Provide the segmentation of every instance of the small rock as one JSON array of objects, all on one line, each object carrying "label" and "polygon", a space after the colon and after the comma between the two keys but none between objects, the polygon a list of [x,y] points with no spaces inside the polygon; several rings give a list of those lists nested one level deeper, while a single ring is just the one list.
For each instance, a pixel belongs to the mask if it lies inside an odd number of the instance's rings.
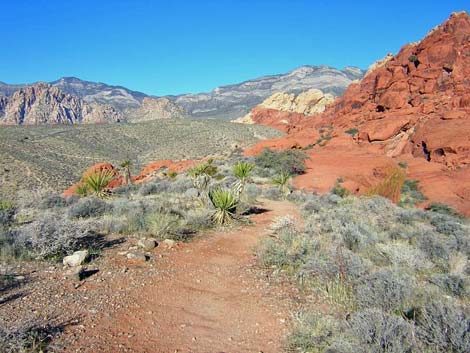
[{"label": "small rock", "polygon": [[174,240],[170,239],[166,239],[162,242],[169,248],[173,248],[176,244],[176,242]]},{"label": "small rock", "polygon": [[142,261],[146,261],[149,259],[144,254],[137,252],[130,252],[127,254],[127,258],[129,259],[133,259]]},{"label": "small rock", "polygon": [[82,274],[84,270],[83,266],[79,265],[81,266],[76,266],[70,269],[65,273],[65,277],[68,278],[76,280],[81,280]]},{"label": "small rock", "polygon": [[138,246],[142,248],[142,249],[146,251],[150,251],[157,247],[158,245],[157,241],[153,238],[143,238],[145,239],[140,239],[138,242]]},{"label": "small rock", "polygon": [[83,250],[81,251],[77,251],[75,252],[71,255],[64,257],[63,262],[64,265],[71,267],[75,267],[81,265],[85,260],[88,255],[88,250]]}]

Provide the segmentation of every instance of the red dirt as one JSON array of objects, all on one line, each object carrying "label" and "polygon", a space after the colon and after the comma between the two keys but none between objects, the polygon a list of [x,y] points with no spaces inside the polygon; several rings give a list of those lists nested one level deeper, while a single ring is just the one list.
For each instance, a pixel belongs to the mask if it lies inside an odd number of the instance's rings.
[{"label": "red dirt", "polygon": [[[282,352],[283,340],[289,329],[289,310],[293,307],[288,293],[293,293],[291,287],[279,288],[280,284],[271,284],[259,276],[259,270],[255,268],[253,248],[267,233],[266,227],[274,217],[290,214],[300,218],[297,208],[293,204],[286,202],[265,201],[263,205],[267,212],[251,216],[254,225],[226,231],[216,232],[170,250],[160,246],[154,251],[163,257],[156,258],[157,273],[142,273],[143,278],[138,280],[139,287],[128,291],[115,311],[106,310],[85,318],[81,327],[70,326],[61,340],[67,343],[67,352],[248,352]],[[116,281],[107,287],[110,296],[127,282]],[[118,268],[123,260],[116,256],[114,260]],[[85,283],[79,290],[86,290],[91,283]]]},{"label": "red dirt", "polygon": [[[464,12],[454,14],[419,43],[405,45],[396,56],[367,74],[361,82],[350,85],[342,97],[336,99],[323,114],[303,118],[298,114],[284,113],[258,107],[252,111],[254,123],[273,126],[289,134],[283,138],[263,141],[244,152],[248,155],[258,154],[265,147],[281,149],[310,147],[306,152],[310,158],[307,174],[296,178],[294,184],[298,187],[326,191],[333,186],[339,176],[346,180],[355,192],[379,182],[373,175],[386,164],[396,164],[401,161],[408,162],[407,177],[418,179],[423,190],[430,201],[447,203],[470,216],[470,83],[470,17]],[[357,129],[358,133],[354,138],[345,132],[351,129]],[[320,136],[326,136],[330,139],[319,141]]]}]

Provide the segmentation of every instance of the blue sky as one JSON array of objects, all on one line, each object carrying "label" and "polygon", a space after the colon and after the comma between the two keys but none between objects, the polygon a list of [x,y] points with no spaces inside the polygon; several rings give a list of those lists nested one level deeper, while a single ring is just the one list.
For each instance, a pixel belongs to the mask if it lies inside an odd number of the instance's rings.
[{"label": "blue sky", "polygon": [[305,64],[317,65],[324,64],[341,68],[348,66],[366,67],[389,52],[396,53],[405,43],[421,39],[432,28],[447,19],[451,12],[459,10],[470,10],[470,1],[437,0],[396,2],[392,1],[380,1],[236,0],[189,1],[109,0],[3,0],[0,9],[0,22],[2,26],[2,48],[0,56],[0,82],[15,83],[54,80],[63,76],[75,76],[83,79],[121,85],[150,94],[160,95],[208,91],[220,85],[234,83],[268,74],[282,73]]}]

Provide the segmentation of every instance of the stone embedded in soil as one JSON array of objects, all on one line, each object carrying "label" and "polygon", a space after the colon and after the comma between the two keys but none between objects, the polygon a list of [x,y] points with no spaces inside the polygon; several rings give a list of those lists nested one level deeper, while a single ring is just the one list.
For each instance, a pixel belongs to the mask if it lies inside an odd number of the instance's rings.
[{"label": "stone embedded in soil", "polygon": [[132,260],[147,261],[150,259],[145,255],[141,253],[137,252],[130,252],[127,254],[127,258]]},{"label": "stone embedded in soil", "polygon": [[138,242],[138,246],[144,250],[146,251],[150,251],[152,250],[158,246],[158,242],[153,238],[143,238],[145,239],[140,239]]},{"label": "stone embedded in soil", "polygon": [[75,267],[81,265],[86,259],[88,255],[88,250],[83,250],[81,251],[77,251],[70,255],[63,258],[63,264],[70,267]]}]

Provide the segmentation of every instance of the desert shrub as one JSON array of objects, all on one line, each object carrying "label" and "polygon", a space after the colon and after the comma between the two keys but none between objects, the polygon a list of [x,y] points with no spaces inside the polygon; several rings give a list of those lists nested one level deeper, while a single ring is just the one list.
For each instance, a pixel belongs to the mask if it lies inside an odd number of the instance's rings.
[{"label": "desert shrub", "polygon": [[166,180],[156,180],[151,182],[143,184],[139,190],[139,194],[143,196],[165,192],[169,190],[170,188],[171,182],[170,182]]},{"label": "desert shrub", "polygon": [[421,271],[433,269],[433,263],[428,259],[422,251],[410,245],[409,242],[403,241],[396,241],[383,244],[377,244],[376,247],[380,253],[387,261],[389,265],[396,267],[401,267],[411,269],[415,271]]},{"label": "desert shrub", "polygon": [[352,128],[347,130],[346,129],[345,133],[353,136],[359,133],[359,130],[356,128]]},{"label": "desert shrub", "polygon": [[470,317],[464,309],[450,302],[439,301],[435,300],[428,303],[418,310],[415,318],[417,329],[417,337],[429,347],[435,349],[439,352],[449,352],[462,353],[470,351]]},{"label": "desert shrub", "polygon": [[255,166],[254,164],[248,162],[240,161],[234,165],[233,169],[233,173],[237,180],[233,187],[237,196],[241,195],[244,191],[246,184],[247,183],[251,173]]},{"label": "desert shrub", "polygon": [[357,302],[360,308],[379,308],[385,311],[390,312],[402,309],[403,306],[411,300],[413,293],[413,279],[408,275],[398,269],[393,269],[383,268],[369,275],[363,277],[358,283],[356,287],[356,292]]},{"label": "desert shrub", "polygon": [[0,227],[0,259],[3,261],[7,261],[17,259],[27,259],[30,257],[30,253],[28,249],[23,247],[15,241],[16,233],[12,230],[8,229],[4,229]]},{"label": "desert shrub", "polygon": [[319,315],[315,315],[311,313],[303,313],[295,315],[294,328],[292,334],[288,337],[287,344],[288,349],[303,352],[323,352],[331,344],[333,339],[339,328],[335,320],[334,319]]},{"label": "desert shrub", "polygon": [[330,190],[330,194],[331,193],[343,198],[344,197],[348,196],[352,193],[340,184],[338,183],[336,183],[332,189]]},{"label": "desert shrub", "polygon": [[0,199],[0,227],[5,226],[5,227],[11,225],[12,222],[13,224],[14,217],[16,210],[15,206],[11,202],[7,201],[1,201]]},{"label": "desert shrub", "polygon": [[412,180],[406,179],[403,184],[401,192],[400,200],[398,204],[402,207],[414,207],[417,203],[422,202],[426,200],[426,198],[419,189],[419,180]]},{"label": "desert shrub", "polygon": [[394,353],[419,352],[413,332],[413,326],[402,318],[389,314],[377,309],[371,308],[366,309],[353,314],[349,323],[349,332],[359,342],[366,352],[377,353]]},{"label": "desert shrub", "polygon": [[41,209],[60,208],[67,206],[67,200],[63,197],[61,195],[55,194],[49,194],[44,197],[41,201],[41,202],[39,206]]},{"label": "desert shrub", "polygon": [[56,325],[48,321],[35,318],[30,319],[25,319],[17,320],[9,327],[2,323],[0,326],[0,351],[3,353],[22,353],[47,352],[50,344],[53,338],[63,331],[65,324]]},{"label": "desert shrub", "polygon": [[21,248],[29,249],[29,251],[37,257],[45,259],[63,255],[85,247],[93,247],[94,242],[102,240],[96,233],[96,229],[100,227],[96,223],[87,221],[73,221],[59,216],[55,214],[45,214],[39,219],[20,227],[15,230],[14,235],[15,245]]},{"label": "desert shrub", "polygon": [[169,187],[168,192],[175,193],[183,193],[189,189],[193,187],[192,181],[190,179],[186,178],[178,178],[173,182],[171,183]]},{"label": "desert shrub", "polygon": [[301,191],[294,191],[288,194],[286,197],[287,200],[298,204],[302,204],[306,202],[308,198],[308,196],[303,190]]},{"label": "desert shrub", "polygon": [[470,294],[470,285],[467,279],[461,275],[443,274],[435,274],[431,276],[429,281],[437,286],[442,290],[447,293],[454,296],[461,297],[465,296]]},{"label": "desert shrub", "polygon": [[139,186],[135,184],[126,184],[113,189],[112,188],[112,193],[113,195],[122,196],[129,195],[139,190]]},{"label": "desert shrub", "polygon": [[281,151],[277,151],[269,149],[265,149],[255,157],[255,163],[258,168],[265,169],[270,169],[275,170],[278,174],[282,172],[287,173],[291,175],[297,175],[302,174],[306,171],[305,162],[307,156],[299,150],[294,150],[290,149]]},{"label": "desert shrub", "polygon": [[144,220],[145,224],[144,228],[147,232],[154,237],[158,239],[171,238],[171,235],[174,235],[180,224],[180,217],[174,214],[170,213],[149,213]]},{"label": "desert shrub", "polygon": [[281,172],[275,176],[272,180],[272,183],[278,187],[280,192],[284,195],[287,195],[290,191],[290,185],[291,175],[287,172]]},{"label": "desert shrub", "polygon": [[262,192],[262,189],[258,186],[254,184],[247,184],[245,188],[245,193],[246,199],[252,202],[255,202],[257,198],[261,196]]},{"label": "desert shrub", "polygon": [[278,187],[270,187],[263,190],[263,197],[264,197],[271,200],[278,200],[282,198],[284,196]]},{"label": "desert shrub", "polygon": [[263,242],[259,249],[257,254],[260,261],[263,266],[268,267],[274,266],[278,268],[285,268],[291,270],[300,268],[305,263],[308,254],[312,252],[314,248],[314,242],[310,239],[299,236],[299,232],[290,226],[287,226],[277,231],[275,238],[269,238]]},{"label": "desert shrub", "polygon": [[365,194],[369,196],[378,195],[387,198],[395,202],[399,202],[402,188],[406,178],[405,174],[401,168],[397,167],[390,167],[385,170],[385,174],[383,180],[373,187],[369,189]]},{"label": "desert shrub", "polygon": [[445,204],[439,203],[432,203],[428,206],[427,210],[431,212],[439,213],[451,216],[457,217],[461,217],[461,215],[455,210],[449,206]]},{"label": "desert shrub", "polygon": [[100,199],[96,198],[84,198],[69,208],[68,213],[69,217],[74,218],[82,218],[97,217],[102,216],[106,212],[110,210],[110,205],[104,201]]}]

